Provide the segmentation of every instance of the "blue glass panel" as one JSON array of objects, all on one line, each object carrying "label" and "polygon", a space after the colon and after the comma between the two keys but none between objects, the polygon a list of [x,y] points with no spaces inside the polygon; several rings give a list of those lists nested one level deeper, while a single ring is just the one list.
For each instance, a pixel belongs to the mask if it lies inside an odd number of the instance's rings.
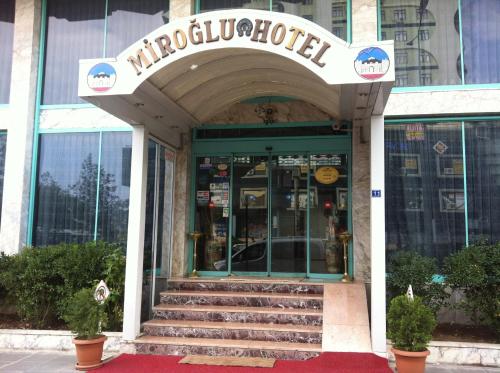
[{"label": "blue glass panel", "polygon": [[97,168],[99,145],[99,133],[67,133],[65,134],[44,134],[40,136],[40,144],[36,207],[34,229],[34,245],[41,246],[66,242],[86,242],[94,239],[94,231],[97,185]]},{"label": "blue glass panel", "polygon": [[0,79],[0,104],[9,103],[9,95],[11,78],[12,54],[14,24],[15,2],[14,0],[2,0],[0,3]]},{"label": "blue glass panel", "polygon": [[496,0],[462,0],[462,25],[464,56],[465,74],[465,82],[468,84],[495,83],[500,83],[500,1]]}]

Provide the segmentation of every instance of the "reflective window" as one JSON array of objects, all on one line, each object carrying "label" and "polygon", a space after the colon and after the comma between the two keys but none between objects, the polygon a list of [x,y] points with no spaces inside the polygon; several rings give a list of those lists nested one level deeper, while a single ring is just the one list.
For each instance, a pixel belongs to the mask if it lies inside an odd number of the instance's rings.
[{"label": "reflective window", "polygon": [[45,134],[40,136],[39,164],[38,173],[36,221],[34,227],[34,245],[41,246],[66,242],[84,242],[93,240],[94,234],[97,182],[97,166],[99,147],[99,133],[79,133],[77,134]]},{"label": "reflective window", "polygon": [[46,41],[43,104],[60,104],[81,103],[85,102],[78,98],[78,78],[79,58],[98,58],[103,56],[104,26],[105,4],[102,0],[70,0],[49,0],[47,6],[47,28]]},{"label": "reflective window", "polygon": [[106,46],[106,56],[111,57],[115,57],[127,47],[148,33],[168,22],[168,18],[169,0],[148,0],[144,1],[134,0],[108,0],[107,21]]},{"label": "reflective window", "polygon": [[[100,133],[66,133],[64,134],[43,134],[40,138],[40,145],[34,231],[34,244],[40,246],[68,242],[84,242],[97,239],[125,244],[127,229],[131,138],[130,133],[103,133],[100,158],[99,151]],[[99,198],[97,203],[97,193]]]},{"label": "reflective window", "polygon": [[385,131],[386,223],[386,245],[389,257],[399,250],[416,250],[428,256],[436,257],[440,261],[446,256],[465,245],[465,207],[463,171],[462,122],[426,124],[416,123],[405,125],[387,125]]},{"label": "reflective window", "polygon": [[[496,0],[429,0],[425,1],[415,0],[381,0],[381,40],[395,40],[395,52],[407,51],[409,57],[406,62],[396,58],[396,73],[405,71],[408,76],[408,81],[396,80],[396,86],[441,85],[472,84],[500,83],[500,2]],[[393,17],[385,17],[386,11],[392,12]],[[460,47],[460,36],[464,42]],[[462,72],[462,53],[464,66]],[[458,7],[461,3],[460,15]]]},{"label": "reflective window", "polygon": [[107,132],[102,134],[102,144],[99,185],[98,218],[97,239],[106,241],[119,243],[125,247],[126,243],[128,224],[128,214],[130,183],[131,139],[130,133],[126,132]]},{"label": "reflective window", "polygon": [[77,97],[79,60],[89,58],[113,57],[142,36],[155,29],[168,21],[169,0],[149,0],[145,1],[135,0],[47,0],[47,25],[43,100],[43,104],[70,104],[85,103]]},{"label": "reflective window", "polygon": [[267,10],[271,10],[276,12],[287,13],[299,16],[318,24],[330,31],[338,37],[347,40],[347,25],[348,21],[347,6],[347,0],[251,0],[199,0],[199,9],[201,12],[225,9],[236,8]]},{"label": "reflective window", "polygon": [[283,0],[285,1],[272,0],[272,10],[278,12],[293,14],[302,17],[306,18],[320,25],[331,32],[335,35],[344,40],[348,39],[347,30],[348,17],[347,10],[347,0],[316,0],[312,1],[292,0]]},{"label": "reflective window", "polygon": [[[427,1],[413,0],[380,0],[382,11],[387,13],[387,17],[381,17],[381,35],[383,40],[395,40],[395,51],[396,55],[404,53],[408,56],[406,60],[396,59],[396,76],[405,76],[405,79],[396,79],[396,86],[443,85],[461,84],[461,73],[460,68],[457,64],[460,60],[460,37],[457,24],[458,16],[458,0],[431,0]],[[426,58],[421,58],[424,54]]]},{"label": "reflective window", "polygon": [[9,102],[9,97],[11,77],[13,37],[14,29],[15,0],[2,0],[0,3],[0,79],[0,104],[4,104]]},{"label": "reflective window", "polygon": [[500,83],[500,1],[496,0],[462,0],[462,27],[464,58],[465,82],[469,84],[492,83]]},{"label": "reflective window", "polygon": [[0,132],[0,219],[1,217],[2,206],[3,196],[3,189],[4,182],[5,164],[6,146],[7,134],[4,132]]},{"label": "reflective window", "polygon": [[269,0],[199,0],[199,10],[202,12],[218,10],[236,8],[256,9],[261,10],[269,10]]}]

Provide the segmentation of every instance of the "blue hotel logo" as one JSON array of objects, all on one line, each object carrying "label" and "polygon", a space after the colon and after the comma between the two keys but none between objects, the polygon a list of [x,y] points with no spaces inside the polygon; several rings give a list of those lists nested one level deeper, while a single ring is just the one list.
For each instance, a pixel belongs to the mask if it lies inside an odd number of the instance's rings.
[{"label": "blue hotel logo", "polygon": [[370,80],[375,80],[380,78],[384,76],[387,72],[389,70],[390,62],[389,58],[386,52],[380,48],[376,47],[371,47],[362,50],[358,55],[354,63],[355,69],[359,76],[365,79]]},{"label": "blue hotel logo", "polygon": [[103,92],[107,91],[113,87],[116,81],[116,77],[117,77],[115,69],[110,65],[106,63],[99,63],[90,69],[87,78],[87,83],[90,88],[97,92]]}]

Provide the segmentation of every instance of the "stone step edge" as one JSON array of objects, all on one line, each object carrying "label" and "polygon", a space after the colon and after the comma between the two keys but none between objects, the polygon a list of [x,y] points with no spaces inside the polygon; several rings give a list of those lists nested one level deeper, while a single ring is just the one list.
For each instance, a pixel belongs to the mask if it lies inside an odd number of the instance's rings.
[{"label": "stone step edge", "polygon": [[321,344],[294,343],[286,342],[264,341],[219,339],[199,338],[166,337],[153,336],[142,336],[133,341],[136,344],[156,344],[171,345],[194,346],[203,346],[228,348],[251,349],[267,350],[290,351],[321,352],[322,348]]},{"label": "stone step edge", "polygon": [[166,327],[185,328],[208,329],[219,329],[242,330],[265,331],[287,332],[304,333],[315,333],[322,334],[324,329],[320,326],[308,325],[280,324],[264,323],[251,323],[229,322],[205,321],[172,320],[158,319],[154,319],[145,322],[141,325],[151,327]]},{"label": "stone step edge", "polygon": [[305,281],[297,280],[298,281],[290,280],[281,280],[275,277],[267,279],[265,278],[258,279],[244,278],[227,278],[222,279],[218,278],[213,279],[209,278],[191,278],[188,277],[184,278],[171,278],[166,281],[169,283],[176,282],[205,283],[235,284],[256,284],[273,285],[280,286],[284,285],[301,286],[307,286],[324,287],[324,282]]},{"label": "stone step edge", "polygon": [[285,299],[323,300],[323,294],[307,294],[283,293],[250,292],[218,291],[189,291],[183,290],[181,291],[171,290],[168,291],[160,292],[160,296],[197,296],[220,297],[238,297],[261,298],[266,297],[268,298]]},{"label": "stone step edge", "polygon": [[191,305],[180,305],[160,304],[153,307],[153,311],[179,311],[188,312],[186,311],[195,312],[219,312],[240,313],[244,312],[248,313],[271,314],[286,314],[312,316],[323,316],[323,310],[290,308],[272,307],[266,307],[222,306],[213,306]]}]

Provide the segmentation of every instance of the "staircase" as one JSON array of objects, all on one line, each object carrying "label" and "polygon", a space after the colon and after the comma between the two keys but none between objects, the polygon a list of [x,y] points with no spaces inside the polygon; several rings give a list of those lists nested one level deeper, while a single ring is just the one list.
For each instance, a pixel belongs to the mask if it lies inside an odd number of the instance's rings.
[{"label": "staircase", "polygon": [[195,355],[260,357],[269,358],[305,360],[319,355],[322,349],[323,295],[323,284],[275,279],[192,279],[180,278],[169,280],[167,291],[161,293],[161,303],[154,308],[154,319],[143,323],[144,334],[134,342],[137,353],[175,355]]}]

